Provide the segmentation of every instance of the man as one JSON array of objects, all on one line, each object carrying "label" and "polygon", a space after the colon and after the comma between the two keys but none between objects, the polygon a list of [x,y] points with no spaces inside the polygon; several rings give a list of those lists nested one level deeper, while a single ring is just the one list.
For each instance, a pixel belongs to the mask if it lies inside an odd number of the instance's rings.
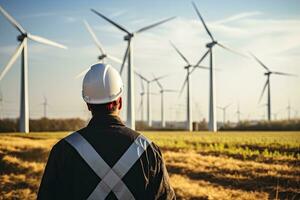
[{"label": "man", "polygon": [[51,150],[38,193],[38,199],[130,199],[176,199],[175,194],[169,183],[168,175],[161,152],[157,146],[149,140],[140,134],[126,127],[119,118],[119,114],[122,107],[122,100],[123,84],[119,73],[112,67],[108,65],[99,63],[92,66],[85,76],[83,82],[83,88],[82,92],[83,98],[92,114],[92,118],[86,127],[74,133],[59,141]]}]

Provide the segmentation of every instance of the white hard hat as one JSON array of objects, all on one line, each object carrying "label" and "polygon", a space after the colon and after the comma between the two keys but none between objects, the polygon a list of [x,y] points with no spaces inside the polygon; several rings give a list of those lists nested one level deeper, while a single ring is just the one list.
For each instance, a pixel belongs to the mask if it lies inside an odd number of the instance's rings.
[{"label": "white hard hat", "polygon": [[122,95],[123,89],[123,84],[122,80],[118,71],[111,66],[106,64],[100,63],[92,65],[90,69],[86,74],[83,80],[82,91],[82,96],[85,102],[92,104],[103,104],[115,101]]}]

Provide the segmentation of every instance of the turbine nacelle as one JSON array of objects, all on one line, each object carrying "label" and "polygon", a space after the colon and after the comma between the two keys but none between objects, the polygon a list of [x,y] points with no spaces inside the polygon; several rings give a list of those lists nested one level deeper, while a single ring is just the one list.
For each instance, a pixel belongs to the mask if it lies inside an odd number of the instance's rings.
[{"label": "turbine nacelle", "polygon": [[132,40],[130,39],[134,37],[134,33],[131,33],[129,34],[125,36],[124,35],[124,40],[127,41]]},{"label": "turbine nacelle", "polygon": [[192,65],[188,65],[184,67],[184,69],[188,69],[188,68],[192,67]]},{"label": "turbine nacelle", "polygon": [[23,33],[19,35],[18,34],[17,39],[18,41],[22,42],[24,39],[25,38],[27,37],[27,33]]},{"label": "turbine nacelle", "polygon": [[213,41],[211,42],[206,44],[207,49],[208,48],[211,48],[215,45],[219,43],[217,41]]},{"label": "turbine nacelle", "polygon": [[108,56],[105,54],[103,54],[97,57],[99,58],[97,59],[102,60]]},{"label": "turbine nacelle", "polygon": [[265,76],[269,76],[273,73],[271,72],[265,72],[264,74]]}]

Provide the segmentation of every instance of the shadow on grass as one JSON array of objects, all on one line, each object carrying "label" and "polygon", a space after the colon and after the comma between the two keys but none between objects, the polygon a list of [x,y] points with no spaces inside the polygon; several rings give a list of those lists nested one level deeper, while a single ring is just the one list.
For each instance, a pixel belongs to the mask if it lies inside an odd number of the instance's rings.
[{"label": "shadow on grass", "polygon": [[[214,170],[210,172],[196,171],[192,171],[172,165],[167,166],[167,167],[170,174],[177,174],[181,175],[184,174],[191,179],[196,180],[202,180],[207,181],[213,184],[221,186],[225,188],[233,189],[237,189],[251,192],[257,191],[261,192],[261,191],[269,193],[269,199],[275,199],[276,194],[277,182],[279,189],[278,194],[280,199],[300,199],[300,181],[298,176],[294,179],[282,177],[276,177],[266,174],[263,176],[255,176],[251,173],[244,170],[239,171],[227,170]],[[249,178],[243,179],[237,179],[229,177],[223,176],[227,174],[235,174],[242,175]]]},{"label": "shadow on grass", "polygon": [[30,148],[32,149],[27,149],[20,151],[13,151],[9,152],[9,155],[14,156],[21,159],[25,161],[32,162],[46,162],[49,154],[49,150],[48,149],[40,148]]}]

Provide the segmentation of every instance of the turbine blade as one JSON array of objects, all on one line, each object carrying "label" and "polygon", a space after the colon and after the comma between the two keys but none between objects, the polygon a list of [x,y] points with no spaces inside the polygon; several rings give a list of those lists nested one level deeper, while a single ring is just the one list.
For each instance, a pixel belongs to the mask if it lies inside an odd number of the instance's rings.
[{"label": "turbine blade", "polygon": [[97,11],[93,9],[90,10],[96,14],[110,23],[115,26],[122,31],[128,33],[126,34],[131,34],[130,32],[125,29],[125,28],[118,24],[113,21],[100,13]]},{"label": "turbine blade", "polygon": [[215,41],[211,33],[206,25],[204,20],[201,15],[195,3],[193,1],[192,4],[198,16],[202,22],[202,23],[204,26],[208,34],[212,40],[213,41]]},{"label": "turbine blade", "polygon": [[130,47],[130,43],[129,43],[125,52],[122,63],[120,70],[120,74],[122,74],[125,64],[126,60],[127,60],[128,54]]},{"label": "turbine blade", "polygon": [[142,92],[143,94],[145,90],[143,80],[144,79],[140,78],[141,82],[141,86]]},{"label": "turbine blade", "polygon": [[208,70],[210,70],[210,67],[201,66],[197,65],[199,66],[193,66],[193,68],[190,72],[189,74],[191,74],[198,68]]},{"label": "turbine blade", "polygon": [[224,108],[226,109],[233,104],[231,103],[229,104],[227,104]]},{"label": "turbine blade", "polygon": [[30,34],[28,34],[27,37],[32,40],[37,42],[52,46],[60,48],[67,49],[67,47],[58,43],[52,41],[45,38],[42,38],[42,37]]},{"label": "turbine blade", "polygon": [[170,40],[170,43],[172,46],[181,57],[188,65],[190,65],[189,61],[187,59],[179,50]]},{"label": "turbine blade", "polygon": [[24,28],[9,14],[0,6],[0,11],[9,22],[22,33],[25,34],[26,32]]},{"label": "turbine blade", "polygon": [[142,79],[147,82],[149,82],[149,80],[139,73],[135,71],[136,76],[137,75]]},{"label": "turbine blade", "polygon": [[110,55],[106,54],[107,57],[111,60],[117,62],[117,63],[122,64],[122,61],[120,59]]},{"label": "turbine blade", "polygon": [[196,66],[200,65],[202,61],[203,61],[210,51],[209,49],[207,52],[206,50],[206,52],[200,59],[196,64]]},{"label": "turbine blade", "polygon": [[163,90],[163,86],[162,85],[159,81],[159,79],[154,76],[154,73],[153,75],[154,79],[161,90]]},{"label": "turbine blade", "polygon": [[177,17],[171,17],[166,19],[165,19],[158,22],[142,28],[136,31],[135,33],[140,33],[147,30],[155,27],[162,24],[167,22],[168,21],[172,20]]},{"label": "turbine blade", "polygon": [[270,70],[267,66],[262,63],[263,62],[259,60],[255,55],[250,52],[250,54],[259,64],[269,72],[270,72]]},{"label": "turbine blade", "polygon": [[262,98],[266,88],[269,83],[269,82],[268,78],[267,81],[266,81],[261,94],[259,99],[258,104],[260,102]]},{"label": "turbine blade", "polygon": [[186,77],[184,82],[183,83],[179,93],[179,96],[181,96],[183,92],[184,88],[187,83],[187,77]]},{"label": "turbine blade", "polygon": [[100,42],[96,36],[94,32],[90,26],[87,21],[84,20],[84,23],[88,31],[92,37],[95,43],[99,50],[100,50],[101,54],[105,54],[104,50]]},{"label": "turbine blade", "polygon": [[233,53],[241,56],[246,58],[250,58],[244,54],[232,49],[233,48],[230,48],[226,46],[225,45],[218,42],[217,45],[224,49],[229,51]]},{"label": "turbine blade", "polygon": [[76,76],[75,78],[77,79],[81,77],[86,74],[89,70],[91,68],[88,68],[84,70],[77,75]]},{"label": "turbine blade", "polygon": [[18,57],[21,53],[24,47],[24,42],[22,42],[16,50],[12,57],[11,58],[8,63],[4,68],[0,74],[0,80],[2,80],[2,79],[12,66]]},{"label": "turbine blade", "polygon": [[272,74],[281,75],[288,76],[292,76],[297,77],[297,75],[295,74],[286,73],[282,72],[273,72],[272,70]]},{"label": "turbine blade", "polygon": [[151,80],[151,82],[155,81],[168,77],[168,75],[165,75],[157,77],[155,79]]},{"label": "turbine blade", "polygon": [[179,90],[166,89],[165,88],[164,92],[173,92],[177,93],[178,91]]}]

